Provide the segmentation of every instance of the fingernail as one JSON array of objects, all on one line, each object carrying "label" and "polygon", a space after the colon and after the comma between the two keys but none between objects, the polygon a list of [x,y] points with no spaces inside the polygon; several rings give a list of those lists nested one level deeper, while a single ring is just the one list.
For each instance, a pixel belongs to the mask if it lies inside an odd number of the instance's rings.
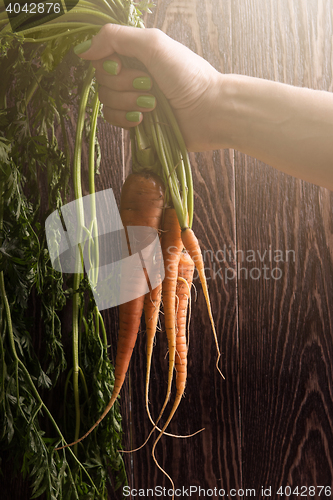
[{"label": "fingernail", "polygon": [[145,77],[139,77],[135,78],[133,82],[133,86],[135,89],[142,90],[149,90],[151,87],[152,83],[151,82],[151,78],[143,76]]},{"label": "fingernail", "polygon": [[136,112],[128,112],[126,115],[126,117],[127,121],[134,122],[139,122],[141,118],[142,113],[140,112],[134,111]]},{"label": "fingernail", "polygon": [[108,60],[106,61],[104,61],[103,66],[104,70],[110,74],[111,75],[117,75],[118,65],[118,63],[114,61]]},{"label": "fingernail", "polygon": [[92,41],[91,40],[87,40],[75,46],[74,49],[75,54],[78,55],[87,51],[91,46]]},{"label": "fingernail", "polygon": [[136,102],[139,107],[148,108],[152,109],[153,107],[154,109],[156,99],[155,98],[154,96],[141,96],[139,97],[138,97]]}]

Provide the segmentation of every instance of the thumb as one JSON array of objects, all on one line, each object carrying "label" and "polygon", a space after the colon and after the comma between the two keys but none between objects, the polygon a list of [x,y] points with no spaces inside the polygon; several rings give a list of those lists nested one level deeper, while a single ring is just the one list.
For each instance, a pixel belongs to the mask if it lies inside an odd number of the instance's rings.
[{"label": "thumb", "polygon": [[107,58],[116,52],[120,55],[131,57],[135,57],[146,65],[149,61],[151,57],[151,52],[150,47],[154,47],[154,43],[151,39],[155,38],[153,31],[157,35],[158,30],[123,26],[114,24],[106,24],[101,29],[98,34],[93,37],[91,41],[84,42],[75,47],[74,51],[78,56],[91,61]]}]

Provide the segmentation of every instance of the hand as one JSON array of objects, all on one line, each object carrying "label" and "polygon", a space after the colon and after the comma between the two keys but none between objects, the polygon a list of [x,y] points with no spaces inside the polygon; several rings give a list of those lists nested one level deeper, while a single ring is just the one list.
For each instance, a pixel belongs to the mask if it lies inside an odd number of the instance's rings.
[{"label": "hand", "polygon": [[[142,114],[154,108],[156,103],[153,94],[153,85],[148,74],[137,70],[124,68],[117,54],[136,58],[143,63],[169,101],[173,109],[187,147],[191,151],[200,151],[213,149],[212,138],[212,118],[218,95],[221,75],[206,61],[181,44],[173,40],[159,30],[136,28],[106,24],[92,40],[91,47],[78,56],[91,61],[96,70],[96,77],[99,84],[99,97],[104,106],[103,110],[106,120],[114,125],[128,129],[142,121]],[[133,81],[138,85],[141,81],[141,90],[134,88]],[[106,69],[110,70],[116,74],[110,74]]]},{"label": "hand", "polygon": [[[140,90],[133,88],[133,79],[150,76],[146,73],[122,67],[118,54],[136,58],[142,62],[170,102],[189,151],[202,151],[215,149],[232,148],[254,157],[286,173],[333,190],[333,171],[332,167],[333,147],[333,93],[297,87],[244,75],[220,74],[206,61],[181,44],[171,39],[159,30],[135,28],[106,24],[93,39],[89,50],[81,48],[80,57],[92,61],[100,87],[99,94],[104,107],[104,115],[110,123],[125,128],[137,125],[142,119],[142,114],[150,110],[136,103],[139,96],[152,96],[154,87]],[[116,76],[109,75],[103,66],[104,61],[113,61],[117,63]],[[137,120],[131,122],[128,118]]]}]

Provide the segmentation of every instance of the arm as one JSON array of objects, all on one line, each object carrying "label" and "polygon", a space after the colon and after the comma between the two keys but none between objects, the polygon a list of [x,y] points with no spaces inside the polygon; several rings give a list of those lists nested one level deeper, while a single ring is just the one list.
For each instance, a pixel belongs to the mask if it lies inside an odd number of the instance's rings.
[{"label": "arm", "polygon": [[[122,67],[118,54],[135,57],[141,60],[169,100],[179,124],[189,151],[202,151],[214,149],[233,148],[258,159],[286,173],[333,190],[333,93],[301,88],[267,80],[245,76],[220,74],[205,60],[158,30],[133,28],[106,24],[93,39],[90,49],[78,55],[93,62],[100,87],[99,91],[100,99],[104,106],[104,115],[110,123],[125,128],[137,125],[142,119],[143,114],[151,109],[137,105],[137,97],[152,95],[149,87],[144,90],[133,89],[133,82],[136,77],[149,75]],[[116,62],[115,75],[108,74],[103,63],[107,60]],[[128,121],[127,111],[137,112],[137,121]]]},{"label": "arm", "polygon": [[[308,89],[257,78],[235,75],[225,75],[221,80],[220,86],[221,98],[218,102],[220,107],[213,121],[220,124],[219,137],[224,137],[224,141],[220,143],[220,147],[230,147],[256,158],[286,173],[310,182],[333,190],[333,94],[329,92]],[[218,116],[222,116],[226,119],[221,120]]]}]

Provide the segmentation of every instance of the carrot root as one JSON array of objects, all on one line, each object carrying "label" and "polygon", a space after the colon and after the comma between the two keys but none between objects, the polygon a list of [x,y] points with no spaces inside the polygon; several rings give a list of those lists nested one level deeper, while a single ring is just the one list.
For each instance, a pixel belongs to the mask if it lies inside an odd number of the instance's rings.
[{"label": "carrot root", "polygon": [[[75,445],[87,437],[98,425],[109,412],[118,396],[123,385],[137,337],[140,325],[145,296],[140,294],[142,290],[146,290],[150,283],[145,267],[143,272],[134,273],[130,283],[124,283],[124,297],[131,296],[132,291],[137,289],[136,298],[119,306],[119,329],[117,351],[115,366],[115,379],[114,386],[110,401],[102,414],[92,427],[79,439],[74,442],[59,448],[57,450]],[[133,226],[150,227],[159,231],[164,202],[164,186],[160,178],[150,172],[133,173],[127,177],[122,189],[120,207],[120,214],[125,231],[129,255],[133,254],[129,243],[128,228]],[[145,233],[143,232],[142,236],[144,241]],[[128,295],[126,289],[128,285]]]},{"label": "carrot root", "polygon": [[173,481],[163,468],[159,465],[155,455],[156,445],[161,438],[174,415],[179,405],[184,393],[187,375],[187,356],[188,350],[186,340],[186,325],[191,286],[193,278],[194,267],[194,263],[188,253],[182,252],[179,260],[178,271],[178,281],[176,293],[178,298],[178,306],[175,312],[176,318],[176,357],[175,361],[176,377],[176,394],[173,406],[168,418],[153,445],[152,454],[153,459],[158,468],[166,475],[173,485]]},{"label": "carrot root", "polygon": [[198,271],[199,276],[200,280],[202,286],[207,307],[208,313],[212,328],[217,351],[218,357],[217,355],[216,367],[222,378],[225,379],[223,374],[218,365],[221,356],[214,322],[212,314],[210,301],[209,296],[207,283],[204,271],[204,265],[201,251],[199,243],[192,229],[190,228],[184,228],[181,233],[182,241],[186,250],[187,250],[193,261]]}]

